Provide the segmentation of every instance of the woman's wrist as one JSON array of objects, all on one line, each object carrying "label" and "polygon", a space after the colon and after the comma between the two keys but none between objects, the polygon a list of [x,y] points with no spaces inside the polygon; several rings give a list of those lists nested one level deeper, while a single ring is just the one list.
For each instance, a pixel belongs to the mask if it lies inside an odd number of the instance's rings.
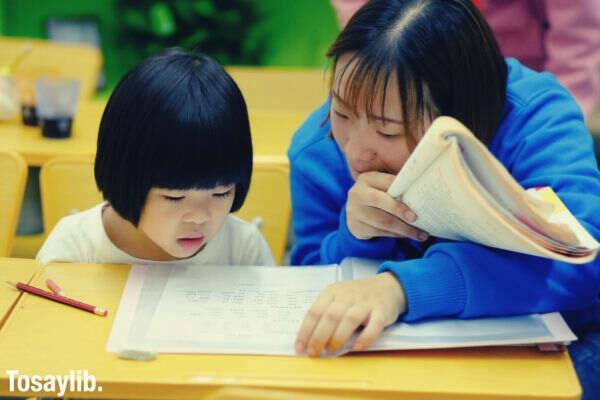
[{"label": "woman's wrist", "polygon": [[405,313],[407,308],[405,292],[400,282],[397,278],[392,272],[387,271],[380,274],[381,278],[385,283],[386,287],[386,292],[391,298],[393,302],[397,308],[397,312],[394,321],[398,319],[398,317]]}]

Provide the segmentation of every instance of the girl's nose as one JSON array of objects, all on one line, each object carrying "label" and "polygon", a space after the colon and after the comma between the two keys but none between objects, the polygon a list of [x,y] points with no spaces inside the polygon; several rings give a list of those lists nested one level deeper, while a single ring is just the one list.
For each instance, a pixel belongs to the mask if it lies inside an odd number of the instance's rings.
[{"label": "girl's nose", "polygon": [[195,207],[194,209],[190,209],[184,216],[184,222],[191,222],[197,224],[201,224],[211,219],[211,215],[210,210],[206,207]]}]

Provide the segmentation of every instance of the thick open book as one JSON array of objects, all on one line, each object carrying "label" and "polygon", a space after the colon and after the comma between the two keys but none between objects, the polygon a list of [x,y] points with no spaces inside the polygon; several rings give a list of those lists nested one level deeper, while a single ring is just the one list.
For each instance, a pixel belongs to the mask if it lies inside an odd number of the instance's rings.
[{"label": "thick open book", "polygon": [[575,263],[585,263],[594,259],[600,245],[581,225],[549,187],[524,190],[506,169],[468,129],[455,119],[443,116],[435,119],[389,188],[388,193],[406,204],[419,217],[413,225],[436,237],[480,243],[492,247]]},{"label": "thick open book", "polygon": [[[286,267],[147,265],[133,265],[113,325],[106,351],[140,350],[161,353],[212,353],[294,355],[295,337],[306,312],[323,289],[336,281],[366,277],[375,274],[378,262],[372,260],[346,259],[340,266]],[[510,345],[535,345],[566,344],[576,339],[558,312],[550,314],[464,320],[446,319],[410,324],[398,323],[387,328],[369,350],[388,350]],[[348,352],[348,346],[334,355]]]}]

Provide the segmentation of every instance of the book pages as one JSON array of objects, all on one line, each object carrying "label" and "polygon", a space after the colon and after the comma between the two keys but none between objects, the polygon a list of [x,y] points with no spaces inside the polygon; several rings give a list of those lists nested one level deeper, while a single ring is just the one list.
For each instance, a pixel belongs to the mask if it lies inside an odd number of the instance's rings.
[{"label": "book pages", "polygon": [[461,123],[449,117],[439,117],[434,121],[405,164],[388,190],[389,194],[402,201],[417,214],[418,218],[414,225],[426,231],[432,236],[462,241],[471,241],[492,247],[561,260],[572,263],[583,263],[591,261],[595,256],[599,245],[574,218],[551,218],[553,206],[542,205],[544,199],[534,199],[516,182],[504,167]]},{"label": "book pages", "polygon": [[[349,257],[338,266],[276,267],[232,266],[132,265],[107,345],[107,351],[114,352],[143,350],[155,353],[203,353],[295,355],[294,344],[299,327],[307,311],[324,288],[337,281],[364,278],[376,274],[378,262]],[[560,329],[554,329],[545,315],[527,315],[511,317],[472,319],[445,319],[425,321],[414,324],[397,323],[387,327],[369,350],[412,349],[524,344],[537,345],[544,343],[566,343],[577,339],[564,323],[560,314],[554,313]],[[352,340],[338,352],[323,355],[334,356],[351,351]]]}]

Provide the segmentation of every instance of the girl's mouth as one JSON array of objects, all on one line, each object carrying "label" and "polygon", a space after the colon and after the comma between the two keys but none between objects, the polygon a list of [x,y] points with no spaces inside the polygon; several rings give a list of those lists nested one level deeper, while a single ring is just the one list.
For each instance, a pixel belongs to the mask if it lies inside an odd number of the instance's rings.
[{"label": "girl's mouth", "polygon": [[181,238],[177,239],[177,243],[178,243],[180,247],[190,250],[199,248],[203,245],[204,241],[204,236],[199,236],[201,237]]}]

